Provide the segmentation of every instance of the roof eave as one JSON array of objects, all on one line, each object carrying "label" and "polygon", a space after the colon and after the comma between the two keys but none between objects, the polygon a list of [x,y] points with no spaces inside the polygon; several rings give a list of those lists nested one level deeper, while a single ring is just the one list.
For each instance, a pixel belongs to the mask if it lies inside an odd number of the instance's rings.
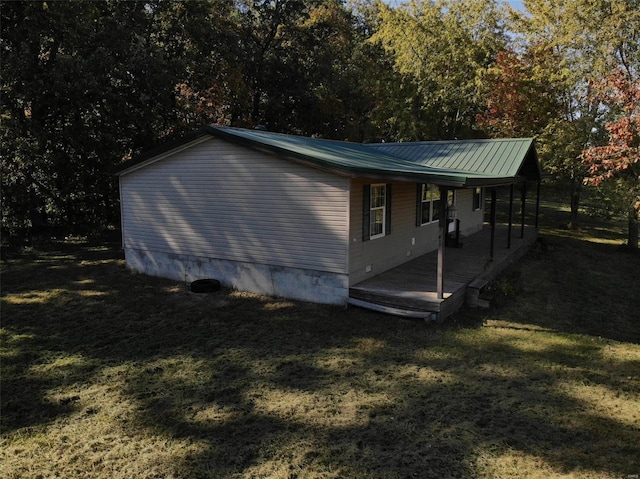
[{"label": "roof eave", "polygon": [[522,176],[516,176],[514,177],[507,177],[497,178],[493,177],[487,178],[469,178],[465,185],[468,187],[484,187],[488,188],[505,186],[522,183],[526,181],[526,178]]},{"label": "roof eave", "polygon": [[[114,174],[121,176],[178,151],[181,147],[188,148],[190,143],[206,137],[215,137],[300,164],[341,176],[352,178],[368,178],[377,180],[390,181],[424,183],[431,183],[454,188],[477,187],[496,187],[519,183],[531,179],[521,175],[509,177],[478,177],[461,171],[454,175],[446,172],[417,172],[375,168],[361,168],[335,164],[327,160],[256,141],[236,135],[211,125],[207,125],[192,133],[176,140],[169,142],[119,166],[114,170]],[[527,154],[537,160],[537,156],[532,142]]]},{"label": "roof eave", "polygon": [[164,143],[128,161],[123,162],[112,170],[112,175],[121,176],[146,165],[147,162],[154,161],[166,154],[172,154],[180,150],[180,148],[211,134],[205,127],[178,138]]},{"label": "roof eave", "polygon": [[265,153],[272,154],[285,159],[341,176],[353,178],[368,178],[388,181],[411,182],[423,183],[430,182],[455,187],[464,187],[464,181],[449,175],[430,175],[426,173],[394,171],[371,168],[355,168],[342,165],[338,166],[322,159],[298,153],[271,145],[255,142],[245,138],[234,135],[214,127],[207,126],[203,128],[215,136]]},{"label": "roof eave", "polygon": [[542,177],[542,170],[535,146],[535,140],[531,138],[531,142],[529,146],[518,171],[518,175],[522,176],[528,181],[541,181]]}]

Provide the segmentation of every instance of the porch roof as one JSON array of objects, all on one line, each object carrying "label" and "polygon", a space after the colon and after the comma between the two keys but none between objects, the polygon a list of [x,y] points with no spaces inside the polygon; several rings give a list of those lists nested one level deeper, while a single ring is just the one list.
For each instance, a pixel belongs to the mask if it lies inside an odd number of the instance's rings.
[{"label": "porch roof", "polygon": [[[123,164],[116,170],[116,174],[126,174],[133,166],[140,167],[162,154],[203,136],[209,135],[297,162],[345,176],[409,182],[432,183],[453,187],[495,186],[533,179],[523,167],[528,161],[535,164],[535,171],[540,172],[532,139],[512,140],[514,148],[498,148],[501,154],[495,155],[495,148],[480,148],[474,139],[463,156],[461,147],[433,151],[426,147],[431,144],[447,142],[431,142],[390,144],[364,144],[274,133],[266,131],[209,125],[182,139],[164,146]],[[495,143],[508,140],[480,140],[490,146]],[[457,161],[444,161],[454,151]],[[498,159],[503,168],[489,166]],[[403,146],[398,149],[387,149],[389,145]],[[467,143],[460,140],[460,145]]]},{"label": "porch roof", "polygon": [[365,145],[371,148],[401,158],[426,167],[483,173],[495,177],[515,177],[520,176],[530,180],[540,180],[541,172],[533,138],[514,138],[512,139],[482,139],[394,143],[381,143]]}]

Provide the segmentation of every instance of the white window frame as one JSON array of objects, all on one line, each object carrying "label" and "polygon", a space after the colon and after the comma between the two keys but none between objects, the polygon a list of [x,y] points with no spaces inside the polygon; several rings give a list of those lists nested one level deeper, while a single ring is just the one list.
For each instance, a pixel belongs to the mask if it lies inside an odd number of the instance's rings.
[{"label": "white window frame", "polygon": [[[370,188],[370,202],[369,239],[371,240],[383,237],[386,235],[386,219],[387,189],[387,185],[384,183],[380,183],[376,184],[372,184]],[[382,231],[378,234],[373,235],[373,227],[377,212],[382,211]],[[381,206],[374,206],[374,190],[381,187],[383,192],[383,193]]]},{"label": "white window frame", "polygon": [[[422,184],[421,203],[421,214],[420,218],[422,226],[438,222],[440,220],[434,218],[434,214],[437,208],[434,208],[434,202],[442,199],[439,196],[439,186],[432,184]],[[428,217],[430,219],[426,222],[423,222],[422,219],[424,215],[423,214],[425,208],[428,208],[429,213]],[[434,198],[434,191],[438,191],[438,198]],[[426,190],[428,187],[428,192]],[[426,196],[425,193],[428,193]]]}]

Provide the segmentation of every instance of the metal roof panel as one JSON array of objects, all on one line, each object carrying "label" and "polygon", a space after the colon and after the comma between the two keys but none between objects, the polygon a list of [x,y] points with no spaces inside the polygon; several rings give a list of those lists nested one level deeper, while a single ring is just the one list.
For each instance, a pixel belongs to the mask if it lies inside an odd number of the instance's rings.
[{"label": "metal roof panel", "polygon": [[265,131],[216,126],[205,127],[182,140],[121,165],[116,172],[125,175],[134,167],[142,167],[153,162],[162,153],[205,135],[210,135],[285,158],[346,176],[357,177],[385,178],[401,181],[430,182],[457,187],[506,184],[518,181],[523,174],[529,179],[539,179],[539,167],[532,139],[492,140],[464,140],[433,142],[364,144],[281,134]]},{"label": "metal roof panel", "polygon": [[452,140],[448,141],[397,143],[386,143],[368,144],[367,146],[421,165],[427,167],[440,168],[469,173],[482,174],[498,177],[517,177],[526,174],[527,179],[540,179],[534,172],[539,171],[534,145],[534,140],[530,138],[515,139]]}]

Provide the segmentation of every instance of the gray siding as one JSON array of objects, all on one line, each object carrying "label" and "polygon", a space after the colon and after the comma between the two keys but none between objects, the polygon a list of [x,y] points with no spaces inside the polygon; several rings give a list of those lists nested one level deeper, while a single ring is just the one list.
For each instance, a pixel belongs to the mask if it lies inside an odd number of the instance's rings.
[{"label": "gray siding", "polygon": [[481,230],[482,228],[484,217],[484,190],[483,192],[481,202],[481,206],[479,210],[473,210],[473,189],[461,189],[456,191],[456,198],[457,214],[460,224],[461,235],[468,236]]},{"label": "gray siding", "polygon": [[[438,222],[416,227],[416,183],[392,183],[392,216],[391,235],[367,241],[362,240],[363,222],[363,188],[365,184],[380,183],[380,180],[357,179],[351,181],[351,196],[349,272],[349,284],[353,285],[438,248]],[[458,217],[461,222],[461,233],[466,236],[482,229],[483,209],[474,212],[472,208],[472,190],[457,190],[457,199]]]},{"label": "gray siding", "polygon": [[347,273],[349,180],[217,139],[211,139],[122,175],[120,179],[122,210],[123,241],[125,249],[163,253],[297,268],[336,273]]},{"label": "gray siding", "polygon": [[[370,180],[358,179],[351,182],[351,190],[350,251],[350,263],[349,268],[350,284],[351,286],[437,248],[438,240],[437,223],[416,227],[416,183],[392,183],[391,233],[387,236],[363,242],[362,236],[363,226],[363,188],[365,184],[381,183],[379,180]],[[369,266],[372,271],[367,271]]]}]

